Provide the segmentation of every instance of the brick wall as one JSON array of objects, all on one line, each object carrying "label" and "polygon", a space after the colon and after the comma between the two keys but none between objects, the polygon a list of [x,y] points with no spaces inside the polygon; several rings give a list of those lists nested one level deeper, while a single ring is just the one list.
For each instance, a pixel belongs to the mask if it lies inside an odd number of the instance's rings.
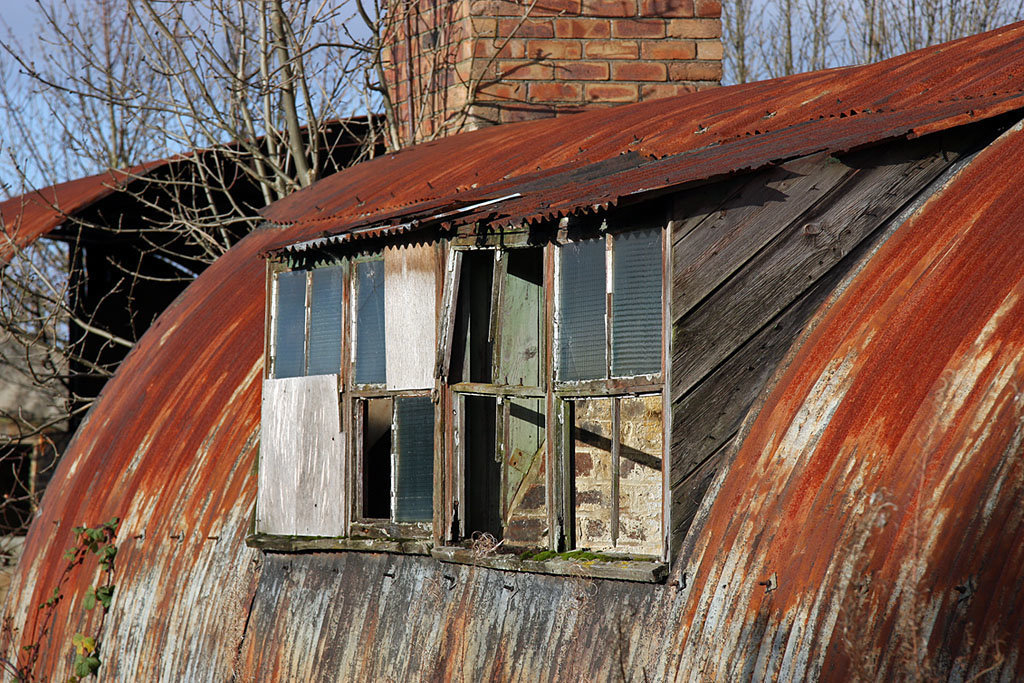
[{"label": "brick wall", "polygon": [[722,52],[719,0],[535,0],[396,0],[384,56],[385,76],[396,112],[402,145],[463,130],[673,95],[719,84]]}]

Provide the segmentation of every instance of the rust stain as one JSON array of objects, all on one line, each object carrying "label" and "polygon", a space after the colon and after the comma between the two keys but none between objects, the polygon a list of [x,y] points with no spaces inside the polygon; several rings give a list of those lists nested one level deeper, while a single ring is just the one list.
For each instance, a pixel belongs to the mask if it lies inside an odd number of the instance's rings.
[{"label": "rust stain", "polygon": [[[773,645],[758,661],[756,676],[867,674],[872,678],[948,674],[950,666],[968,676],[987,667],[1016,661],[1024,640],[1015,617],[1024,607],[1019,568],[1024,565],[1024,462],[1024,236],[1020,232],[1024,209],[1009,178],[1024,170],[1024,135],[1018,126],[987,149],[895,233],[819,320],[778,381],[729,468],[701,533],[703,551],[690,567],[697,579],[683,625],[683,669],[706,667],[717,661],[740,667],[745,658],[727,656]],[[769,595],[759,582],[776,573],[780,586]]]},{"label": "rust stain", "polygon": [[[348,231],[361,226],[384,225],[412,215],[428,220],[433,214],[518,192],[521,196],[492,206],[489,211],[455,218],[453,222],[478,220],[513,225],[564,216],[615,203],[622,198],[762,166],[787,158],[822,151],[839,152],[891,137],[912,137],[995,116],[1020,108],[1024,102],[1024,22],[866,66],[827,70],[552,119],[499,126],[435,141],[383,156],[330,177],[265,209],[264,216],[277,223],[316,226],[317,236]],[[878,84],[897,83],[904,87],[892,91]]]},{"label": "rust stain", "polygon": [[107,171],[94,175],[62,183],[28,193],[0,202],[0,264],[7,263],[19,250],[60,225],[70,216],[125,186],[133,180],[163,166],[166,162],[161,161],[137,166],[125,170]]},{"label": "rust stain", "polygon": [[[56,472],[30,536],[4,612],[26,628],[13,646],[30,641],[39,624],[37,607],[56,583],[71,525],[122,517],[114,606],[107,619],[103,674],[113,680],[310,678],[317,672],[345,679],[458,677],[462,672],[504,671],[508,678],[601,678],[618,668],[634,679],[707,678],[758,672],[783,679],[858,671],[902,672],[919,652],[970,656],[968,674],[1007,654],[1006,677],[1019,673],[1024,523],[1021,409],[1024,381],[1024,261],[1020,260],[1024,208],[1010,179],[1024,172],[1024,135],[1016,130],[987,150],[887,242],[818,321],[782,375],[723,480],[704,524],[692,531],[692,561],[676,568],[667,586],[635,586],[454,567],[426,558],[347,553],[288,556],[259,553],[243,545],[255,493],[265,272],[258,255],[280,244],[319,237],[326,228],[393,212],[437,193],[436,208],[493,183],[539,188],[576,177],[582,194],[553,194],[549,209],[534,195],[530,215],[575,210],[575,202],[687,178],[739,171],[827,144],[843,148],[954,124],[970,109],[981,119],[1024,106],[1018,87],[1024,59],[1024,29],[1020,24],[877,66],[828,71],[593,114],[501,128],[425,145],[339,174],[267,212],[275,220],[301,219],[291,227],[256,231],[207,269],[146,333],[106,388]],[[68,642],[84,623],[80,606],[71,598],[59,605],[40,668],[57,680],[69,674]],[[631,143],[652,165],[612,167]],[[76,573],[65,592],[83,596],[93,576]],[[906,86],[886,97],[878,93],[882,81]]]}]

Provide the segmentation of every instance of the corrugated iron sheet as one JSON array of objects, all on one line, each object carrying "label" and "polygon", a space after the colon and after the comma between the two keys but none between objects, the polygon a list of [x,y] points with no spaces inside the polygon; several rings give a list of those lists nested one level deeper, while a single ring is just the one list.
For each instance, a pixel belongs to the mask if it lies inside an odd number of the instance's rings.
[{"label": "corrugated iron sheet", "polygon": [[107,171],[91,176],[62,183],[15,197],[0,203],[0,264],[8,262],[18,250],[62,224],[66,219],[132,181],[167,163],[156,162],[133,167],[127,170]]},{"label": "corrugated iron sheet", "polygon": [[1014,179],[1024,171],[1024,133],[1020,125],[986,150],[893,235],[838,297],[823,311],[766,400],[716,493],[688,567],[693,595],[675,618],[683,678],[696,679],[695,671],[724,680],[744,675],[770,679],[861,676],[874,680],[968,679],[991,666],[991,680],[1020,679],[1022,672],[1024,593],[1024,264],[1024,205]]},{"label": "corrugated iron sheet", "polygon": [[[56,586],[71,525],[121,517],[114,603],[104,626],[101,676],[110,680],[394,680],[492,677],[499,680],[729,678],[776,674],[780,679],[938,668],[971,674],[988,666],[1005,679],[1021,677],[1022,525],[1021,388],[1024,384],[1024,261],[1019,259],[1024,208],[1012,179],[1024,172],[1024,135],[1017,131],[982,155],[884,246],[828,309],[792,359],[688,541],[692,560],[676,567],[664,587],[519,574],[442,564],[428,558],[351,553],[284,556],[253,551],[243,544],[255,495],[265,271],[257,256],[275,245],[314,238],[329,222],[306,218],[306,206],[333,216],[430,195],[427,179],[447,198],[449,188],[470,189],[475,175],[492,179],[570,163],[580,147],[613,160],[631,133],[645,149],[664,151],[700,126],[723,138],[701,168],[741,168],[831,140],[850,145],[961,122],[965,106],[934,116],[943,101],[971,93],[980,118],[1022,105],[1014,80],[1024,64],[1020,26],[892,62],[883,72],[867,68],[833,71],[658,103],[481,133],[421,147],[345,173],[271,213],[304,218],[296,227],[255,232],[204,272],[137,344],[103,394],[60,465],[30,535],[4,614],[25,628],[5,650],[13,655],[42,625],[37,607]],[[90,630],[80,604],[95,575],[85,566],[70,577],[42,650],[41,669],[56,681],[69,675],[73,633]],[[765,115],[765,125],[789,117],[766,157],[752,140],[727,141]],[[841,116],[838,100],[857,94],[878,106],[897,103],[903,110]],[[878,95],[886,82],[899,87],[886,98]]]},{"label": "corrugated iron sheet", "polygon": [[1024,95],[1024,24],[1016,24],[985,34],[926,49],[871,65],[822,71],[637,104],[537,122],[499,126],[421,145],[346,170],[269,207],[264,214],[271,222],[308,226],[314,235],[332,234],[371,224],[401,223],[409,216],[427,219],[448,209],[518,192],[521,197],[495,205],[492,212],[456,217],[453,222],[477,220],[499,224],[530,222],[612,205],[622,198],[763,166],[779,160],[820,151],[843,151],[891,137],[920,135],[995,116],[1021,107]]}]

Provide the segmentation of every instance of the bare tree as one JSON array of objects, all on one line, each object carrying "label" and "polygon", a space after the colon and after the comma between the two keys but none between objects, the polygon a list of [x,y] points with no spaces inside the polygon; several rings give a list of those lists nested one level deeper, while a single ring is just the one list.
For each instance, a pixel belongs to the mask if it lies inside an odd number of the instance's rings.
[{"label": "bare tree", "polygon": [[723,38],[725,45],[724,82],[738,83],[831,67],[872,62],[926,46],[985,31],[1024,17],[1024,2],[1019,0],[825,0],[724,0],[723,4]]}]

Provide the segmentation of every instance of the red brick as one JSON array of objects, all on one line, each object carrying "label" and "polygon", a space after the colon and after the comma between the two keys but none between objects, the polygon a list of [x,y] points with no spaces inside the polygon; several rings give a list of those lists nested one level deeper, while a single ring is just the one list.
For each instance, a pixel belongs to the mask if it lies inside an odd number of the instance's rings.
[{"label": "red brick", "polygon": [[519,105],[502,108],[499,115],[502,123],[507,123],[553,117],[556,112],[554,107],[543,105]]},{"label": "red brick", "polygon": [[606,20],[589,18],[557,18],[553,20],[555,36],[559,38],[608,38],[610,34],[610,22]]},{"label": "red brick", "polygon": [[499,82],[481,86],[477,93],[478,98],[482,100],[523,100],[526,90],[526,84],[522,83],[509,83]]},{"label": "red brick", "polygon": [[503,80],[553,80],[554,76],[554,70],[550,64],[540,64],[534,61],[526,60],[503,60],[498,63],[498,69]]},{"label": "red brick", "polygon": [[528,56],[532,58],[573,59],[578,59],[582,57],[582,48],[579,41],[556,40],[531,40],[527,42],[526,48]]},{"label": "red brick", "polygon": [[470,7],[470,12],[476,16],[515,16],[522,17],[528,13],[530,17],[553,16],[571,16],[580,14],[581,0],[536,0],[532,7],[530,1],[520,0],[476,0]]},{"label": "red brick", "polygon": [[721,37],[721,22],[716,19],[668,19],[667,36],[673,38],[687,38],[691,39],[708,38],[716,39]]},{"label": "red brick", "polygon": [[666,34],[666,20],[660,19],[626,19],[613,22],[612,29],[613,37],[620,38],[663,38]]},{"label": "red brick", "polygon": [[551,19],[528,19],[520,23],[520,19],[499,19],[497,30],[499,36],[504,37],[512,36],[522,38],[550,38],[554,37],[554,31]]},{"label": "red brick", "polygon": [[721,41],[715,40],[713,41],[701,41],[696,44],[696,58],[702,60],[723,60],[723,46]]},{"label": "red brick", "polygon": [[[514,59],[521,59],[526,58],[526,41],[519,39],[510,39],[501,47],[501,51],[497,55],[498,57]],[[500,46],[502,42],[489,39],[474,41],[474,57],[486,59],[495,56],[496,47],[495,42]]]},{"label": "red brick", "polygon": [[717,18],[721,16],[722,9],[720,0],[695,0],[694,14],[696,17],[709,18]]},{"label": "red brick", "polygon": [[560,80],[608,80],[610,71],[608,63],[604,62],[576,61],[570,61],[555,64],[555,75]]},{"label": "red brick", "polygon": [[678,62],[669,65],[669,79],[675,81],[709,81],[720,80],[722,75],[722,63],[717,62]]},{"label": "red brick", "polygon": [[529,100],[536,103],[545,102],[578,102],[582,101],[583,89],[582,84],[567,82],[537,82],[529,84]]},{"label": "red brick", "polygon": [[652,41],[644,41],[641,50],[641,55],[644,59],[663,60],[690,60],[696,58],[697,50],[694,41],[673,40],[663,39]]},{"label": "red brick", "polygon": [[[568,16],[579,15],[581,11],[581,0],[537,0],[531,12],[531,16],[540,16],[549,15]],[[524,6],[520,4],[520,11],[524,11]]]},{"label": "red brick", "polygon": [[585,53],[588,58],[621,59],[634,59],[638,57],[638,45],[636,41],[628,40],[609,40],[605,41],[593,40],[584,42]]},{"label": "red brick", "polygon": [[610,83],[608,84],[586,84],[586,98],[588,102],[636,102],[638,90],[636,84],[631,84]]},{"label": "red brick", "polygon": [[640,0],[639,12],[640,16],[651,17],[690,17],[694,16],[694,0]]},{"label": "red brick", "polygon": [[617,62],[612,64],[612,80],[619,81],[665,81],[667,77],[667,70],[665,64],[654,62],[631,61],[627,62]]},{"label": "red brick", "polygon": [[637,0],[583,0],[582,9],[583,16],[602,17],[627,17],[636,16],[637,12]]},{"label": "red brick", "polygon": [[693,85],[684,83],[649,83],[640,85],[640,100],[648,100],[680,95],[686,93],[694,92],[695,88]]}]

